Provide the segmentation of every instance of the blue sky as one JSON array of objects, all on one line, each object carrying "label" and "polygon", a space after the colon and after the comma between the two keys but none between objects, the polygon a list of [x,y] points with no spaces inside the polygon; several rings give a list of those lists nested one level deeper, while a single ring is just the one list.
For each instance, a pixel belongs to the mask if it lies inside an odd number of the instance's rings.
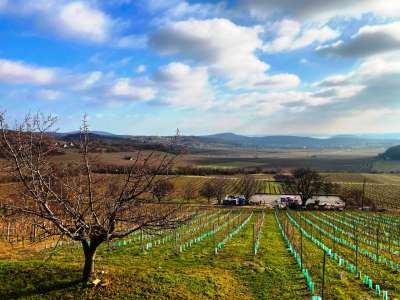
[{"label": "blue sky", "polygon": [[277,0],[198,1],[178,0],[89,0],[85,1],[47,0],[0,0],[0,109],[6,111],[9,119],[20,119],[25,113],[39,111],[57,115],[60,131],[76,130],[84,113],[88,113],[91,129],[127,134],[173,134],[178,127],[183,134],[203,134],[229,131],[246,134],[318,134],[390,132],[400,131],[400,1],[396,0],[309,0],[305,1]]}]

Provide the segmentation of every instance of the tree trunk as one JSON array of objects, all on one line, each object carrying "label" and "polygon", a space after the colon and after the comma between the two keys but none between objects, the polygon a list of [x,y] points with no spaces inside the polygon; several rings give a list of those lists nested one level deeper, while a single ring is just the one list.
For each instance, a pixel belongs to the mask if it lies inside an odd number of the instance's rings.
[{"label": "tree trunk", "polygon": [[301,197],[302,208],[305,208],[306,206],[306,202],[307,204],[308,197],[303,197],[305,198]]},{"label": "tree trunk", "polygon": [[81,241],[83,248],[85,260],[83,271],[83,275],[82,280],[83,282],[87,283],[92,279],[94,272],[96,251],[98,246],[101,242],[90,240],[92,241],[83,240]]}]

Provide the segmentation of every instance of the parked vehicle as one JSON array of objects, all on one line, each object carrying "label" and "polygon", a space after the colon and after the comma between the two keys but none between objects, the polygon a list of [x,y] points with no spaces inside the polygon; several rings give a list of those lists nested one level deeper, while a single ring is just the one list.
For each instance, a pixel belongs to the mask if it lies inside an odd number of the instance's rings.
[{"label": "parked vehicle", "polygon": [[222,203],[224,205],[236,205],[241,206],[250,204],[249,203],[249,201],[243,196],[229,195],[225,197]]}]

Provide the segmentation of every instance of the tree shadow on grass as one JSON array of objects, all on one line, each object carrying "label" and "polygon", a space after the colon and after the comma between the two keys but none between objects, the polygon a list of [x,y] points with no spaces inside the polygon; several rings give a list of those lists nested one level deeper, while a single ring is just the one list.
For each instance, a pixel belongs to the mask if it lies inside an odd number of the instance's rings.
[{"label": "tree shadow on grass", "polygon": [[38,264],[15,262],[17,263],[0,264],[0,299],[16,299],[20,297],[26,297],[43,294],[44,295],[48,294],[52,298],[63,298],[64,292],[83,288],[83,283],[82,285],[80,270],[53,264],[46,265]]}]

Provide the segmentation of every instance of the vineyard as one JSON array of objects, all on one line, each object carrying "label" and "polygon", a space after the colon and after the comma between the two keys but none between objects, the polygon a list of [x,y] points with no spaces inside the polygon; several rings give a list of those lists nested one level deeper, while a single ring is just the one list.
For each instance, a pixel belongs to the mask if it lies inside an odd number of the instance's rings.
[{"label": "vineyard", "polygon": [[[396,299],[400,294],[400,280],[398,274],[400,267],[400,217],[393,214],[350,212],[327,212],[272,211],[261,207],[233,208],[216,208],[196,205],[206,203],[200,192],[205,183],[215,180],[224,185],[226,194],[236,194],[242,182],[240,176],[176,176],[169,178],[174,186],[173,192],[166,201],[183,201],[186,187],[191,186],[195,195],[182,213],[189,215],[195,213],[195,217],[175,228],[139,230],[123,239],[112,241],[101,246],[97,255],[97,275],[104,284],[104,288],[84,289],[75,282],[80,276],[82,261],[82,247],[80,243],[61,238],[42,239],[40,227],[33,226],[28,220],[16,216],[0,219],[0,278],[4,284],[0,286],[0,298],[59,298],[66,293],[69,298],[95,299],[116,298],[151,299],[156,294],[161,299],[314,299]],[[339,188],[339,193],[350,194],[356,191],[377,206],[392,209],[399,208],[397,196],[400,192],[400,177],[389,175],[333,173],[325,175]],[[280,182],[259,176],[255,178],[255,193],[278,195],[295,193]],[[4,184],[3,198],[8,195],[15,197],[14,183]],[[36,277],[29,275],[34,270],[40,270],[40,275]]]},{"label": "vineyard", "polygon": [[[398,198],[400,194],[400,176],[395,175],[352,173],[326,173],[325,176],[339,187],[338,194],[343,195],[352,195],[355,191],[360,194],[365,193],[365,198],[369,201],[366,205],[373,203],[374,206],[389,209],[398,209],[400,206],[400,202]],[[205,183],[216,178],[223,178],[226,194],[235,194],[240,184],[240,180],[239,176],[219,177],[193,176],[177,176],[170,179],[175,188],[173,193],[166,198],[167,201],[183,201],[184,188],[189,185],[193,186],[194,197],[189,202],[196,204],[206,203],[206,199],[202,198],[199,192]],[[0,239],[17,245],[37,241],[40,236],[34,226],[22,219],[16,217],[14,218],[0,219]],[[276,195],[295,193],[289,189],[279,182],[271,180],[271,178],[266,179],[262,177],[256,179],[256,193],[262,193]],[[2,184],[3,197],[16,197],[14,183]],[[361,203],[356,204],[361,205]]]},{"label": "vineyard", "polygon": [[275,213],[282,235],[286,241],[289,250],[297,261],[299,266],[303,273],[310,291],[315,297],[336,298],[340,295],[346,298],[339,285],[347,284],[347,299],[369,299],[375,297],[383,299],[395,299],[400,293],[400,280],[398,276],[400,265],[399,257],[400,251],[400,219],[394,216],[348,212],[340,213],[308,212],[304,213],[285,211]]},{"label": "vineyard", "polygon": [[[192,184],[197,192],[199,191],[204,183],[208,181],[213,179],[215,177],[190,176],[181,176],[172,179],[176,189],[174,197],[178,196],[182,193],[182,189],[188,184]],[[287,191],[280,182],[275,181],[267,179],[256,179],[256,185],[257,183],[256,191],[257,193],[276,194],[280,194],[289,193],[292,191]],[[228,177],[224,179],[227,193],[235,193],[241,180],[237,177]]]},{"label": "vineyard", "polygon": [[340,185],[344,193],[353,191],[357,191],[361,193],[364,189],[365,193],[365,198],[370,199],[376,206],[385,208],[390,209],[398,209],[400,206],[399,196],[400,194],[400,185],[396,184],[371,184],[367,183],[364,188],[362,183],[342,183]]},{"label": "vineyard", "polygon": [[[365,193],[365,198],[370,200],[376,207],[380,207],[388,209],[396,209],[400,208],[400,202],[398,198],[400,194],[400,176],[394,175],[371,174],[353,173],[328,173],[322,175],[338,187],[332,192],[344,196],[348,195],[354,192]],[[268,179],[256,179],[257,184],[256,193],[273,194],[277,195],[286,194],[292,194],[295,192],[279,182]],[[174,179],[177,189],[174,194],[174,197],[180,197],[182,187],[191,182],[197,191],[200,190],[202,185],[211,178],[203,177],[178,177]],[[224,179],[226,183],[226,194],[235,193],[240,182],[239,178],[229,177]]]},{"label": "vineyard", "polygon": [[[36,242],[41,239],[39,227],[33,225],[22,217],[16,217],[12,218],[0,218],[0,239],[16,245],[23,245],[30,242]],[[208,181],[214,179],[213,177],[191,176],[177,176],[169,180],[174,184],[175,190],[166,200],[173,201],[183,201],[184,190],[190,184],[193,188],[194,197],[190,201],[191,203],[196,204],[206,203],[204,199],[201,197],[199,192],[204,184]],[[278,182],[262,179],[256,179],[256,192],[259,193],[273,194],[290,193],[290,191],[285,191],[282,185]],[[223,179],[225,187],[226,194],[236,194],[240,183],[240,179],[236,177],[228,177]],[[12,195],[13,191],[10,184],[2,184],[3,187],[7,186],[7,190],[4,188],[5,194],[4,192],[3,197],[11,196],[16,198],[16,195]]]},{"label": "vineyard", "polygon": [[[97,275],[107,286],[100,289],[85,289],[83,293],[79,285],[61,289],[62,293],[70,298],[97,299],[105,297],[143,299],[152,298],[156,292],[160,299],[173,298],[188,299],[192,298],[213,299],[394,299],[400,295],[400,281],[398,274],[400,267],[400,217],[388,214],[347,212],[320,212],[279,211],[240,208],[236,209],[203,209],[198,211],[196,217],[176,228],[156,231],[140,230],[124,239],[115,241],[101,247],[97,257]],[[49,279],[58,281],[61,286],[79,276],[79,262],[82,258],[81,245],[64,240],[50,243],[29,252],[27,248],[15,248],[14,260],[4,259],[0,264],[0,277],[4,284],[0,286],[0,298],[26,297],[30,299],[34,293],[41,298],[58,298],[60,291],[49,289]],[[42,270],[37,277],[26,277],[32,269]],[[13,272],[13,279],[8,279],[8,272]]]},{"label": "vineyard", "polygon": [[[277,227],[270,211],[245,209],[208,209],[199,212],[195,218],[176,229],[157,231],[138,231],[127,238],[100,247],[97,257],[97,274],[107,287],[82,290],[81,286],[71,284],[79,275],[79,263],[82,258],[80,245],[68,242],[59,242],[56,249],[47,248],[37,252],[32,252],[27,260],[26,248],[17,259],[10,260],[6,259],[0,262],[0,277],[3,283],[0,287],[0,298],[56,298],[95,299],[108,298],[153,299],[156,294],[158,299],[261,299],[281,297],[288,299],[302,299],[309,296],[303,278],[290,283],[291,276],[299,274],[293,266],[282,240],[278,234]],[[35,277],[29,275],[32,270],[38,270]],[[55,280],[57,288],[50,287]],[[288,286],[293,288],[288,291],[284,288]],[[278,252],[281,257],[275,257]],[[14,275],[8,278],[10,272]]]}]

